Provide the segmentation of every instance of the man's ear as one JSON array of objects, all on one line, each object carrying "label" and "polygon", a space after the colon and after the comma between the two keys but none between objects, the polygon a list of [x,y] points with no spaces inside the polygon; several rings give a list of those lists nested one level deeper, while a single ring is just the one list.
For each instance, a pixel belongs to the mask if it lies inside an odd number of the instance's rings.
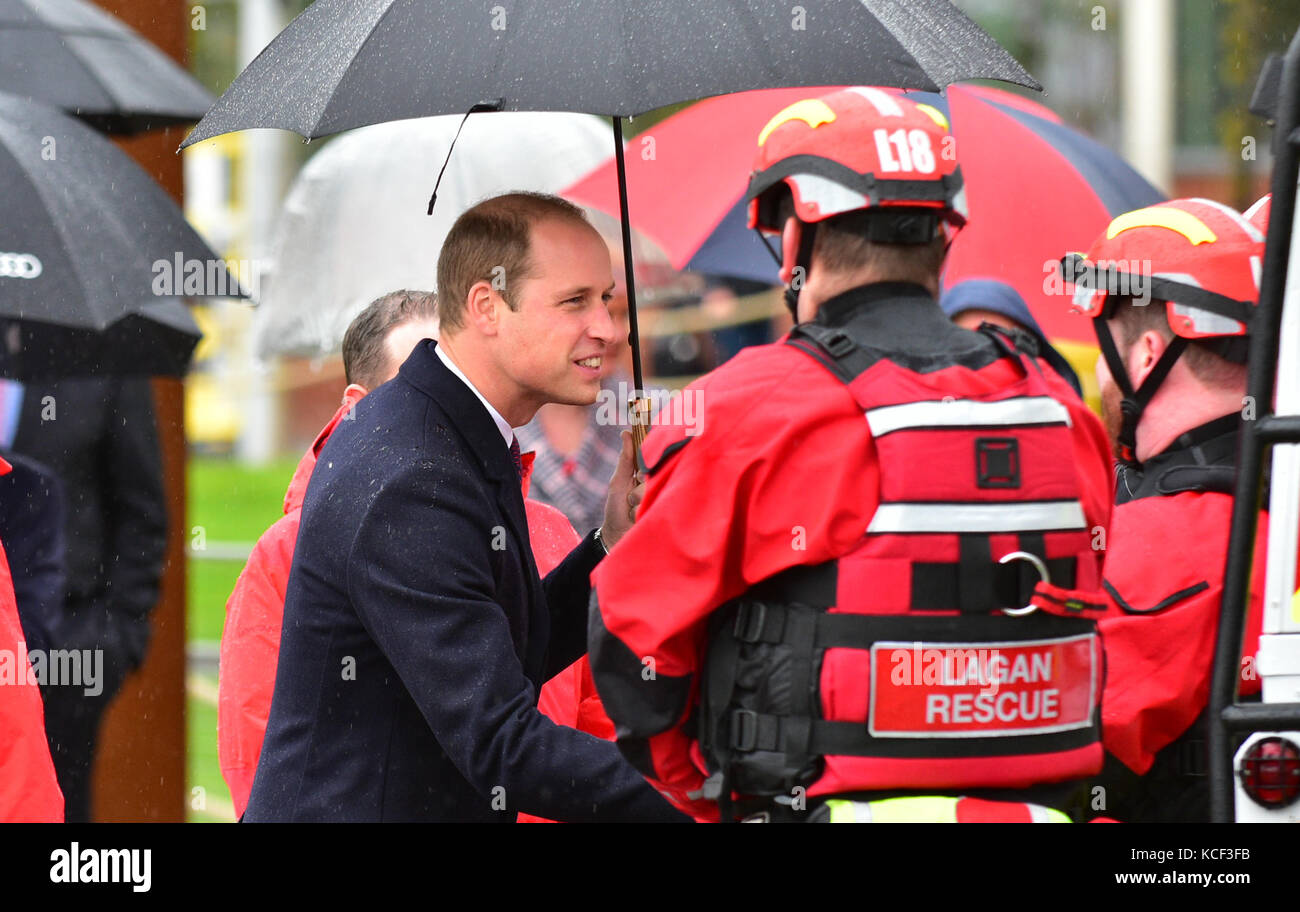
[{"label": "man's ear", "polygon": [[360,384],[352,383],[345,388],[341,403],[347,404],[350,396],[354,394],[357,399],[364,398],[368,393],[367,388]]},{"label": "man's ear", "polygon": [[475,283],[470,289],[467,296],[464,324],[474,324],[484,335],[496,335],[500,309],[505,303],[487,280]]},{"label": "man's ear", "polygon": [[1147,330],[1141,334],[1130,349],[1129,369],[1134,389],[1139,389],[1158,363],[1170,344],[1162,334],[1154,330]]},{"label": "man's ear", "polygon": [[781,235],[782,266],[779,274],[781,281],[787,285],[791,283],[797,263],[798,253],[802,237],[802,225],[797,218],[792,216],[786,220]]}]

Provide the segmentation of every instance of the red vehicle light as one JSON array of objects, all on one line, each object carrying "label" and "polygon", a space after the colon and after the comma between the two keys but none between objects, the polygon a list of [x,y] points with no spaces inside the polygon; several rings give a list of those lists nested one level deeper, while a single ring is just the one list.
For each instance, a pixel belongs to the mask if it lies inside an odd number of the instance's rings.
[{"label": "red vehicle light", "polygon": [[1240,772],[1243,788],[1254,801],[1267,808],[1282,808],[1300,799],[1300,747],[1285,738],[1269,737],[1256,741],[1242,758]]}]

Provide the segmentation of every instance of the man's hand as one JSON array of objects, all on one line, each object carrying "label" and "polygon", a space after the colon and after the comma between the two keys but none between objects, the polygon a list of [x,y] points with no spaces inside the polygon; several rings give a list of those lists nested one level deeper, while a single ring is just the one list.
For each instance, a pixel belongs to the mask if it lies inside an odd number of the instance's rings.
[{"label": "man's hand", "polygon": [[643,497],[645,486],[636,469],[636,461],[631,431],[625,430],[621,433],[622,447],[618,464],[611,479],[605,507],[601,536],[607,547],[612,548],[631,527],[635,519],[635,512]]}]

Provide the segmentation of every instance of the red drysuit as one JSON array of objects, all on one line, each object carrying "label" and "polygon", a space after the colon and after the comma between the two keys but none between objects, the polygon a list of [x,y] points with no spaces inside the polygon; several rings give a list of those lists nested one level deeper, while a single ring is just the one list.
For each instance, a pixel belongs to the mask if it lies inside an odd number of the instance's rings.
[{"label": "red drysuit", "polygon": [[[619,726],[624,752],[662,791],[700,819],[716,819],[718,809],[699,799],[708,771],[697,734],[711,619],[717,609],[796,568],[838,566],[824,603],[836,619],[865,614],[900,633],[871,639],[911,641],[937,621],[1002,621],[963,606],[961,617],[940,603],[917,605],[923,587],[942,576],[961,581],[969,560],[958,556],[958,538],[984,547],[983,570],[996,575],[998,558],[1026,546],[1027,533],[1047,542],[1044,556],[1079,568],[1072,588],[1097,587],[1100,561],[1083,534],[1107,525],[1113,492],[1108,449],[1101,424],[1053,372],[1009,354],[998,356],[986,336],[954,328],[921,287],[900,284],[858,288],[823,304],[817,321],[828,331],[850,332],[867,364],[847,384],[807,353],[784,343],[749,348],[684,392],[679,422],[653,430],[643,449],[650,477],[638,522],[593,575],[600,611],[592,620],[591,663],[606,710]],[[981,757],[956,759],[929,752],[936,740],[898,728],[885,739],[903,745],[904,753],[824,750],[825,766],[808,778],[807,796],[865,789],[1013,788],[1085,775],[1101,767],[1099,736],[1056,745],[1041,767],[1017,749],[1013,731],[993,733],[1001,743]],[[811,714],[813,733],[865,739],[878,707],[873,701],[891,682],[875,678],[868,694],[867,645],[828,649],[817,639],[813,681],[822,698]],[[1100,671],[1095,636],[1082,635],[1067,649],[1086,668],[1079,725],[1092,717]],[[760,717],[754,729],[731,730],[753,757],[784,755],[784,721],[765,730]],[[788,675],[756,673],[740,685],[768,700],[803,699],[792,669]],[[998,424],[1020,422],[1018,457],[1011,458]],[[813,595],[788,594],[768,601],[816,605]],[[759,617],[753,642],[772,640]],[[899,692],[895,706],[903,706],[917,688]],[[963,731],[942,745],[960,750]],[[979,586],[958,585],[962,595],[979,594]],[[976,490],[976,474],[987,469],[990,478]],[[1022,517],[1047,517],[1033,526]]]},{"label": "red drysuit", "polygon": [[[46,738],[42,702],[39,686],[28,662],[24,635],[20,624],[9,566],[0,542],[0,822],[63,822],[64,802],[56,777]],[[10,465],[0,458],[0,474],[9,473]]]}]

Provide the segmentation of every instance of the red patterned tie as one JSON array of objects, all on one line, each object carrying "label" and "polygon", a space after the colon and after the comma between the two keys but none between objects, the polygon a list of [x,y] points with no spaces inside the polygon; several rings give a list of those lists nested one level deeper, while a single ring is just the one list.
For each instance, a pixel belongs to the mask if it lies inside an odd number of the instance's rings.
[{"label": "red patterned tie", "polygon": [[510,448],[511,455],[518,475],[522,480],[523,470],[520,447],[516,437],[511,441]]}]

